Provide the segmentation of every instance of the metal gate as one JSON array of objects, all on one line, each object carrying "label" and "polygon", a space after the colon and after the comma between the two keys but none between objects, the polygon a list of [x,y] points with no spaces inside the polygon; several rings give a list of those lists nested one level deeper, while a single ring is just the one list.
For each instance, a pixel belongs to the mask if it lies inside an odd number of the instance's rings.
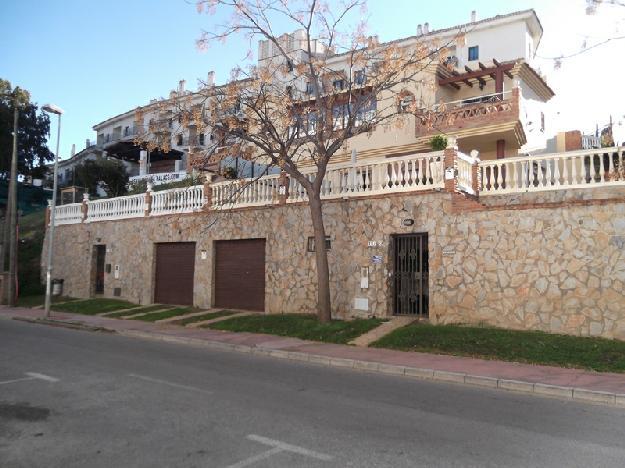
[{"label": "metal gate", "polygon": [[96,266],[95,275],[95,285],[94,290],[95,294],[104,294],[104,279],[105,267],[106,245],[95,245],[95,254],[96,258],[95,262]]},{"label": "metal gate", "polygon": [[393,242],[394,268],[393,273],[394,315],[414,315],[428,317],[429,293],[428,284],[429,278],[428,271],[429,267],[428,256],[428,238],[427,233],[396,235],[392,238]]}]

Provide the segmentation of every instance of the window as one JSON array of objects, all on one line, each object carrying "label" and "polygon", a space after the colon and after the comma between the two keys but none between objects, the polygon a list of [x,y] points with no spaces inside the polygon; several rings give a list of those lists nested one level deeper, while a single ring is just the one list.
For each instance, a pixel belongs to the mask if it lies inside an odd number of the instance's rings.
[{"label": "window", "polygon": [[204,146],[205,144],[205,134],[201,133],[200,135],[199,133],[199,144],[200,146]]},{"label": "window", "polygon": [[183,144],[183,136],[184,135],[181,134],[177,135],[177,144],[178,146],[182,146]]},{"label": "window", "polygon": [[314,87],[312,82],[307,82],[306,85],[306,94],[309,95],[313,95],[314,93]]},{"label": "window", "polygon": [[333,110],[332,125],[334,130],[336,130],[344,128],[349,116],[348,112],[348,108],[347,104],[342,104],[333,106]]},{"label": "window", "polygon": [[377,102],[374,96],[368,98],[363,102],[358,110],[357,110],[354,123],[354,126],[358,127],[364,123],[371,123],[375,118],[377,110]]},{"label": "window", "polygon": [[354,83],[359,86],[365,85],[366,80],[365,70],[359,70],[354,73]]},{"label": "window", "polygon": [[473,46],[468,48],[468,60],[470,61],[474,61],[479,59],[479,46]]},{"label": "window", "polygon": [[315,135],[316,133],[318,117],[316,112],[312,112],[307,115],[306,131],[308,135]]},{"label": "window", "polygon": [[401,97],[399,101],[398,109],[400,113],[405,113],[410,111],[415,99],[414,95],[410,93],[409,93],[402,96]]},{"label": "window", "polygon": [[336,90],[341,90],[345,89],[345,80],[341,79],[336,79],[338,80],[334,80],[332,84],[335,91]]},{"label": "window", "polygon": [[[310,252],[315,252],[315,238],[313,237],[308,237],[307,244],[307,251]],[[330,236],[326,236],[325,243],[326,250],[331,250],[331,240]]]}]

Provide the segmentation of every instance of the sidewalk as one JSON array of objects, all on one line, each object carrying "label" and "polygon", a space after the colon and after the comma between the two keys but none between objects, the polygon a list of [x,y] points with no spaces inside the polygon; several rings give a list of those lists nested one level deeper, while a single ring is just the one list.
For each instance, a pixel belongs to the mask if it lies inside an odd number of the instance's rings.
[{"label": "sidewalk", "polygon": [[[625,408],[625,374],[601,373],[583,370],[451,356],[311,342],[293,338],[259,334],[226,332],[199,328],[185,328],[173,325],[53,312],[53,320],[112,330],[122,335],[204,346],[212,348],[265,355],[338,367],[441,381],[467,384],[604,404]],[[30,320],[42,318],[43,310],[0,307],[0,317],[5,319],[18,318]]]}]

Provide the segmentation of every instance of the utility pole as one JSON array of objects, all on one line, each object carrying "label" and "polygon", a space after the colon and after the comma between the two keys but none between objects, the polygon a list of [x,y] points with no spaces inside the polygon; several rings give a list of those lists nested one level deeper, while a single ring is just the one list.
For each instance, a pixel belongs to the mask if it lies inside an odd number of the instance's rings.
[{"label": "utility pole", "polygon": [[7,291],[7,305],[14,306],[16,301],[17,271],[17,149],[18,127],[18,92],[19,88],[14,89],[14,109],[13,142],[11,166],[7,215],[4,222],[8,224],[9,234],[9,275]]}]

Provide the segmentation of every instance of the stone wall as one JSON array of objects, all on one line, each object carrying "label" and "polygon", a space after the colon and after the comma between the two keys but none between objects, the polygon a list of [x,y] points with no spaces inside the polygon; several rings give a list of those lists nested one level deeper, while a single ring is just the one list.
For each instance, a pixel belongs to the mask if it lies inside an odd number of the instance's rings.
[{"label": "stone wall", "polygon": [[[556,192],[514,197],[514,204],[486,196],[470,210],[458,209],[456,196],[443,192],[389,195],[384,197],[329,201],[323,206],[327,232],[333,244],[329,255],[334,316],[341,317],[360,315],[392,316],[392,303],[390,239],[393,234],[427,231],[429,242],[429,276],[430,320],[435,323],[486,323],[502,327],[625,338],[625,202],[624,198],[589,200],[581,191],[572,204]],[[121,296],[137,303],[150,303],[153,296],[154,242],[196,241],[196,257],[194,303],[204,308],[212,305],[213,242],[221,239],[266,238],[266,311],[270,313],[295,312],[314,312],[316,288],[314,254],[306,251],[307,238],[313,235],[307,205],[288,205],[213,213],[209,212],[60,226],[56,232],[54,277],[65,278],[65,293],[78,297],[90,297],[93,280],[93,245],[107,244],[107,263],[120,266],[120,279],[105,275],[105,296],[112,296],[114,288],[121,288]],[[360,267],[370,268],[369,289],[360,289]],[[354,310],[354,298],[368,299],[368,310]],[[414,225],[405,228],[401,220],[406,217],[414,219]],[[372,255],[382,255],[382,264],[372,263]]]}]

